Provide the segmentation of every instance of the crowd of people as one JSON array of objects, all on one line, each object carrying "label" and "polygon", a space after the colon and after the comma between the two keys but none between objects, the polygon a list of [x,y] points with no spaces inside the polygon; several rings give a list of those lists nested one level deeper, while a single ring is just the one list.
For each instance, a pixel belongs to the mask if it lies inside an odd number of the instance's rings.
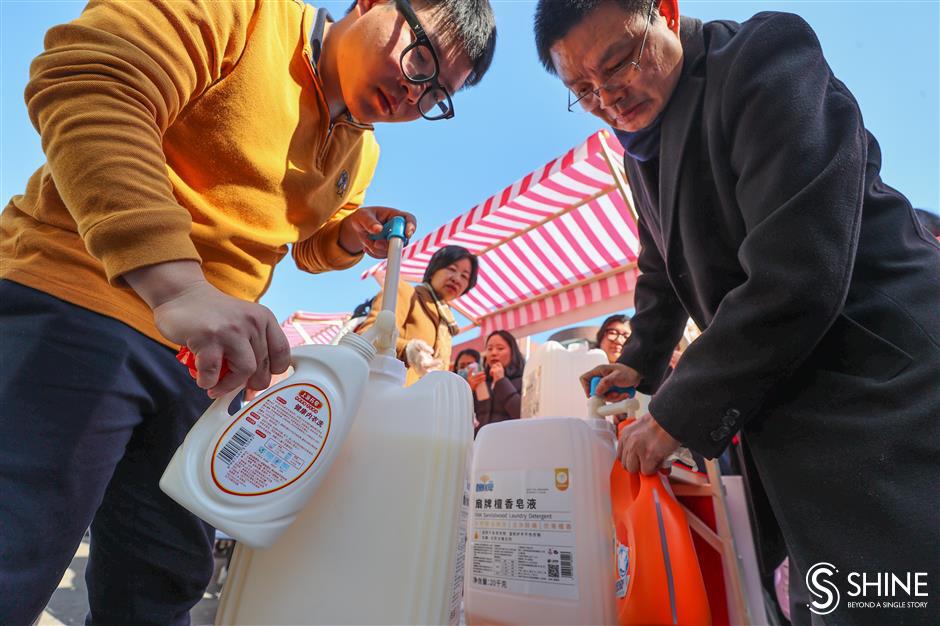
[{"label": "crowd of people", "polygon": [[[186,434],[212,400],[243,387],[262,389],[289,365],[289,345],[273,314],[258,302],[288,252],[299,268],[312,274],[350,268],[366,254],[384,258],[388,245],[372,239],[393,216],[404,216],[409,237],[417,228],[413,216],[396,208],[362,205],[379,159],[373,123],[452,119],[455,94],[482,81],[494,57],[497,25],[489,0],[356,0],[341,19],[300,2],[207,2],[197,11],[182,2],[91,2],[78,19],[51,29],[31,69],[24,99],[48,159],[4,208],[0,225],[0,320],[3,325],[0,430],[0,624],[30,624],[39,615],[90,525],[88,624],[186,624],[212,573],[211,527],[170,500],[158,487],[160,475]],[[940,575],[937,474],[940,470],[940,249],[903,194],[881,181],[881,150],[850,90],[832,72],[812,27],[796,14],[764,11],[743,22],[699,20],[680,14],[679,0],[538,0],[533,33],[540,62],[568,93],[569,111],[582,110],[612,129],[625,149],[624,164],[639,219],[635,316],[605,325],[597,339],[612,361],[583,377],[603,376],[598,392],[632,386],[652,396],[649,409],[619,435],[623,461],[628,470],[652,473],[680,446],[716,458],[739,436],[752,502],[762,509],[760,557],[775,565],[788,554],[792,623],[817,623],[802,576],[815,562],[835,563],[840,571],[923,572],[935,591]],[[450,365],[451,338],[457,329],[447,304],[474,287],[477,262],[467,250],[444,248],[418,286],[400,288],[398,352],[413,379]],[[474,395],[478,427],[518,417],[524,360],[510,332],[489,334],[473,373],[471,353],[458,355]],[[824,618],[839,623],[870,623],[876,614],[843,605]],[[674,350],[690,317],[703,332],[677,363]],[[940,604],[904,614],[905,623],[940,623]],[[181,344],[196,354],[195,383],[174,358]]]}]

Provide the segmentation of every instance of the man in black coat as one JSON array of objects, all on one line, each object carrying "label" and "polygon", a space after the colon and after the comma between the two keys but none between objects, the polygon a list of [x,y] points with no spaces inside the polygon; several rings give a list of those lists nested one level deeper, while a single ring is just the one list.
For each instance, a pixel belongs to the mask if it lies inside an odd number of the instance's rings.
[{"label": "man in black coat", "polygon": [[[680,443],[708,457],[718,456],[740,430],[791,558],[791,570],[810,575],[810,597],[792,608],[794,623],[940,623],[940,277],[940,245],[920,224],[907,198],[880,180],[880,151],[849,91],[830,71],[813,30],[797,15],[764,12],[741,24],[682,18],[675,0],[540,0],[536,15],[536,42],[543,64],[571,89],[570,100],[612,125],[626,148],[625,164],[638,211],[641,249],[633,332],[617,364],[602,367],[584,376],[605,375],[599,393],[614,385],[636,385],[655,392],[648,413],[623,432],[619,449],[626,468],[651,474]],[[664,382],[663,375],[689,315],[703,331]],[[881,602],[881,608],[857,607],[859,602]],[[926,608],[909,608],[907,602],[926,602]],[[885,602],[900,602],[901,608],[885,609]]]}]

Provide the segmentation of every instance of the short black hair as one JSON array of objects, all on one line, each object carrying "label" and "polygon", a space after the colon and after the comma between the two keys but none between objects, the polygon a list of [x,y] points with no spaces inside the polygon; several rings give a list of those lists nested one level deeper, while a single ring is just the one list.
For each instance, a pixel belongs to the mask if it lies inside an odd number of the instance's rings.
[{"label": "short black hair", "polygon": [[470,291],[476,284],[478,275],[478,258],[463,246],[449,245],[441,248],[434,253],[429,261],[423,277],[423,282],[430,284],[431,279],[436,272],[449,266],[463,259],[468,259],[471,266],[471,270],[467,288],[459,295],[463,295]]},{"label": "short black hair", "polygon": [[[471,72],[462,87],[475,86],[480,82],[490,66],[494,57],[497,33],[494,13],[488,0],[413,0],[411,3],[416,10],[428,8],[442,12],[441,27],[436,34],[440,38],[454,38],[460,43],[471,64]],[[351,12],[358,3],[354,0],[347,11]]]},{"label": "short black hair", "polygon": [[[509,366],[505,369],[506,377],[517,377],[523,374],[526,361],[522,354],[515,337],[508,331],[504,330],[497,330],[490,333],[487,337],[484,346],[494,336],[498,335],[509,345],[512,356]],[[487,375],[487,379],[491,380],[488,366],[486,369]]]},{"label": "short black hair", "polygon": [[466,355],[472,356],[474,358],[475,362],[479,363],[481,358],[480,352],[476,350],[471,348],[467,348],[459,352],[456,356],[453,362],[452,367],[452,372],[457,372],[458,370],[457,366],[462,357]]},{"label": "short black hair", "polygon": [[623,314],[614,314],[605,319],[601,325],[596,335],[595,345],[599,347],[608,326],[615,323],[620,323],[629,324],[631,318]]},{"label": "short black hair", "polygon": [[608,2],[614,2],[628,12],[639,13],[649,13],[650,3],[658,0],[539,0],[534,17],[534,31],[538,56],[544,68],[551,74],[557,73],[552,61],[550,53],[551,47],[596,8]]}]

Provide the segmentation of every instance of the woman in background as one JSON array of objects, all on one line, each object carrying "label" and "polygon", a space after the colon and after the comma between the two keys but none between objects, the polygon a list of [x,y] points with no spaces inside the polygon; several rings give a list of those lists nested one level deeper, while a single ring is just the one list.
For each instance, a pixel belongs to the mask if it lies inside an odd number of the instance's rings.
[{"label": "woman in background", "polygon": [[[413,286],[404,281],[400,281],[396,306],[396,319],[399,331],[396,347],[397,357],[405,363],[407,370],[406,385],[411,385],[431,370],[445,369],[450,362],[452,338],[459,330],[449,306],[450,302],[465,294],[476,284],[478,269],[478,259],[465,248],[458,246],[445,246],[434,253],[429,262],[421,284]],[[379,293],[374,300],[368,317],[355,331],[360,334],[373,325],[383,305],[383,294]]]},{"label": "woman in background", "polygon": [[[468,348],[461,351],[457,356],[452,367],[452,371],[465,379],[470,387],[472,393],[474,393],[479,385],[485,381],[486,373],[480,366],[481,355],[476,349]],[[473,424],[475,429],[479,427],[479,423],[474,415],[474,422]]]},{"label": "woman in background", "polygon": [[520,418],[522,379],[525,362],[515,338],[508,331],[496,330],[486,338],[484,355],[485,363],[485,380],[475,388],[475,407],[478,429],[490,423]]},{"label": "woman in background", "polygon": [[467,348],[458,353],[452,366],[453,372],[465,377],[461,372],[470,373],[474,368],[474,364],[479,367],[481,355],[477,350],[471,348]]},{"label": "woman in background", "polygon": [[616,363],[622,352],[624,346],[630,335],[629,317],[622,314],[615,314],[604,320],[596,336],[596,341],[597,347],[604,351],[607,355],[610,363]]}]

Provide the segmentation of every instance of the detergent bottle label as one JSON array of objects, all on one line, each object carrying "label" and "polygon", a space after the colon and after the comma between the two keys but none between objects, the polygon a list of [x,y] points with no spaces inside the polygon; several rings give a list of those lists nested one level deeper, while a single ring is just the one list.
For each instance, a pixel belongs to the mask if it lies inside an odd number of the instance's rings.
[{"label": "detergent bottle label", "polygon": [[332,409],[326,394],[316,385],[299,383],[282,387],[261,397],[239,413],[237,418],[219,436],[214,446],[211,459],[211,473],[215,486],[226,493],[239,496],[256,496],[274,492],[293,483],[313,467],[329,437],[331,425]]},{"label": "detergent bottle label", "polygon": [[525,385],[522,396],[522,406],[521,413],[523,417],[533,417],[539,415],[540,408],[539,401],[541,390],[541,381],[542,367],[538,366],[535,371],[528,380],[524,380]]},{"label": "detergent bottle label", "polygon": [[468,584],[489,590],[579,600],[575,553],[575,522],[572,508],[573,490],[569,468],[556,468],[494,471],[471,477],[475,482],[471,501],[473,517],[469,542],[472,578]]},{"label": "detergent bottle label", "polygon": [[620,599],[625,598],[629,584],[629,548],[625,545],[615,538],[615,554],[617,569],[617,578],[615,582],[615,587],[616,597]]}]

